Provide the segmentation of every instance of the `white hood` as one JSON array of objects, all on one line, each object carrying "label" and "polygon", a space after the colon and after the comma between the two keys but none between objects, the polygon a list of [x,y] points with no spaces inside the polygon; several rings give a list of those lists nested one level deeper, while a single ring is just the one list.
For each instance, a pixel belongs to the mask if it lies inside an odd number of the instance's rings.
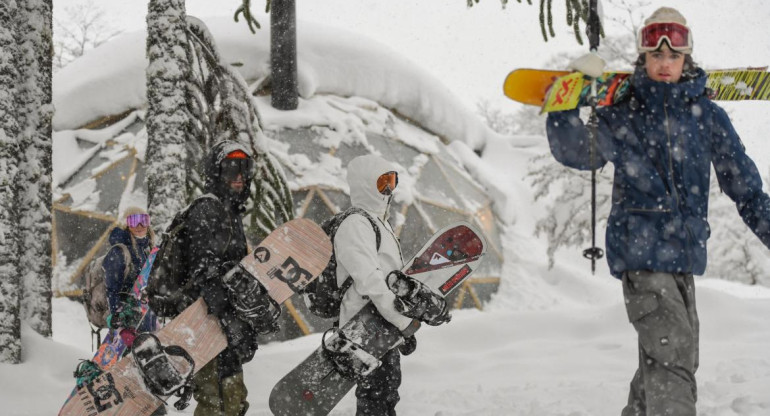
[{"label": "white hood", "polygon": [[350,190],[350,197],[352,206],[361,208],[383,218],[387,210],[389,197],[378,192],[376,185],[377,179],[384,173],[391,171],[397,171],[396,166],[390,162],[376,155],[364,155],[355,158],[349,162],[347,170],[347,180]]}]

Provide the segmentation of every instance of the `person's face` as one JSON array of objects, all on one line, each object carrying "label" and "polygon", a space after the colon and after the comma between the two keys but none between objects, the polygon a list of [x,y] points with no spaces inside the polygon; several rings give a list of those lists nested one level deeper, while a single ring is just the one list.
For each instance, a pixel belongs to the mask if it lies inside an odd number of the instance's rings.
[{"label": "person's face", "polygon": [[134,227],[130,227],[129,225],[129,230],[134,237],[137,238],[142,238],[146,237],[148,230],[147,226],[143,224],[138,224]]},{"label": "person's face", "polygon": [[240,174],[237,174],[235,178],[234,178],[229,181],[229,185],[232,191],[236,193],[241,193],[245,185],[244,179],[242,174],[238,173]]},{"label": "person's face", "polygon": [[645,66],[646,72],[650,79],[660,82],[675,83],[679,81],[682,75],[685,57],[684,54],[670,49],[664,42],[658,50],[645,53]]},{"label": "person's face", "polygon": [[141,214],[135,214],[127,216],[126,221],[129,230],[132,235],[136,238],[144,238],[147,234],[150,222],[150,218],[148,214],[145,213]]}]

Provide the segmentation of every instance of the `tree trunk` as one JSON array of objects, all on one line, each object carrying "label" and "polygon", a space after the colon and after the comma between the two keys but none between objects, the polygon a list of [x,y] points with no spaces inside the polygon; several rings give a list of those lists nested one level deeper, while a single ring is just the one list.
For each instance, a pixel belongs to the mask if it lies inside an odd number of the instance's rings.
[{"label": "tree trunk", "polygon": [[21,279],[19,271],[18,252],[20,232],[18,228],[18,184],[16,180],[18,165],[18,141],[19,129],[15,104],[16,87],[19,79],[17,68],[18,51],[13,29],[17,11],[15,0],[2,0],[0,4],[0,363],[19,363],[21,359],[20,313]]},{"label": "tree trunk", "polygon": [[190,134],[191,116],[186,105],[188,97],[186,85],[191,70],[188,62],[185,5],[184,0],[150,0],[148,7],[147,24],[148,28],[147,45],[147,54],[149,58],[149,65],[147,69],[147,87],[148,109],[146,122],[148,138],[147,160],[148,192],[148,205],[155,227],[163,227],[186,205],[186,180],[190,167],[188,163],[190,159],[186,145]]},{"label": "tree trunk", "polygon": [[20,79],[17,97],[19,121],[21,125],[20,145],[21,149],[18,182],[25,190],[20,195],[20,211],[21,241],[19,252],[20,269],[22,273],[22,299],[21,306],[22,320],[43,336],[51,337],[52,333],[51,298],[52,259],[51,255],[52,153],[52,122],[53,111],[51,90],[52,80],[52,0],[28,0],[20,3],[16,26],[22,63],[18,66]]},{"label": "tree trunk", "polygon": [[273,0],[271,4],[271,64],[272,90],[271,103],[274,108],[281,110],[295,110],[298,106],[297,62],[296,21],[296,13],[295,0]]}]

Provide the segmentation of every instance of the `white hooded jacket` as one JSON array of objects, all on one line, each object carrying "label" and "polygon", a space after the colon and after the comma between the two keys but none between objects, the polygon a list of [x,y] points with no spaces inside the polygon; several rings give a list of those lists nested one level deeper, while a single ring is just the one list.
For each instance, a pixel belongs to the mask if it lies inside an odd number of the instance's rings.
[{"label": "white hooded jacket", "polygon": [[352,276],[353,283],[343,296],[340,311],[340,325],[343,325],[371,300],[384,318],[402,331],[408,327],[413,320],[395,311],[394,304],[395,295],[388,289],[385,278],[390,271],[402,268],[404,264],[399,243],[389,223],[385,220],[390,198],[377,192],[376,181],[381,174],[397,170],[391,163],[375,155],[366,155],[354,158],[348,165],[347,179],[350,189],[351,205],[369,212],[379,228],[381,239],[379,251],[376,245],[376,235],[371,223],[364,216],[355,214],[348,216],[340,225],[334,237],[334,248],[337,261],[337,283],[341,287],[347,276]]}]

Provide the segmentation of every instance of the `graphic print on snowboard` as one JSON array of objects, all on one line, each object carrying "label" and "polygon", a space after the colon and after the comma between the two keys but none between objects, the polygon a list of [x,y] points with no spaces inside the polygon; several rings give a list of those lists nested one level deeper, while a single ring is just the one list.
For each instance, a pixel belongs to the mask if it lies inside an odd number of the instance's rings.
[{"label": "graphic print on snowboard", "polygon": [[[254,251],[241,260],[240,267],[247,271],[265,287],[271,299],[278,304],[282,303],[298,290],[317,277],[328,263],[332,250],[331,244],[325,233],[318,225],[307,219],[295,219],[280,226],[264,239]],[[77,390],[75,397],[65,403],[59,414],[83,416],[104,415],[148,416],[164,403],[148,390],[133,355],[129,354],[113,365],[111,369]],[[169,347],[180,347],[192,360],[196,372],[223,350],[228,344],[215,316],[208,314],[208,308],[201,297],[155,334],[164,351]],[[182,356],[168,355],[168,359],[180,374],[187,374],[191,364]]]},{"label": "graphic print on snowboard", "polygon": [[[272,391],[269,400],[270,410],[277,416],[312,415],[327,415],[356,384],[357,371],[365,374],[378,366],[381,357],[404,342],[401,332],[378,313],[374,303],[370,302],[340,329],[325,334],[320,347],[278,382]],[[432,291],[435,296],[444,297],[463,283],[478,266],[486,251],[486,244],[480,232],[473,225],[463,222],[445,227],[437,232],[402,269],[403,273],[417,280]],[[341,363],[331,358],[339,353],[347,353]]]}]

